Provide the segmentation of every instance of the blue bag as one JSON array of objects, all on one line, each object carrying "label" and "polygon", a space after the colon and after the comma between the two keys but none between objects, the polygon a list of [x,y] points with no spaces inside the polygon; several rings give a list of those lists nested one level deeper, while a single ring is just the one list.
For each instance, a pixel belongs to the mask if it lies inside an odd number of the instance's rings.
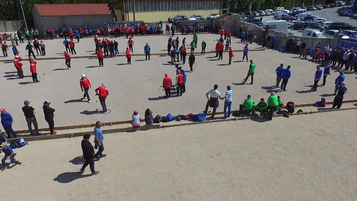
[{"label": "blue bag", "polygon": [[167,116],[168,121],[172,121],[174,118],[172,114],[170,112]]}]

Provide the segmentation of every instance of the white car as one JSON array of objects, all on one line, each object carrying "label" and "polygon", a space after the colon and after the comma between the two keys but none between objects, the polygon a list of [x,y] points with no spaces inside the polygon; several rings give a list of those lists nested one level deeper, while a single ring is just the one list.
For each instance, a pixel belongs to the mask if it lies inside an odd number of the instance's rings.
[{"label": "white car", "polygon": [[217,19],[221,16],[218,14],[212,14],[208,16],[207,19],[210,20]]},{"label": "white car", "polygon": [[326,19],[324,18],[315,18],[309,22],[317,23],[321,23],[326,22]]},{"label": "white car", "polygon": [[283,9],[282,11],[288,14],[289,14],[293,13],[289,10]]},{"label": "white car", "polygon": [[190,17],[189,16],[189,20],[204,20],[204,17],[202,15],[196,14],[198,15],[194,15]]},{"label": "white car", "polygon": [[267,16],[268,15],[269,17],[269,15],[273,15],[275,12],[271,9],[266,9],[265,11]]},{"label": "white car", "polygon": [[329,25],[330,25],[333,23],[331,22],[326,21],[321,23],[324,29],[328,29]]},{"label": "white car", "polygon": [[350,39],[354,39],[357,40],[357,31],[349,30],[343,30],[342,33],[344,36],[348,36]]},{"label": "white car", "polygon": [[334,38],[334,34],[335,35],[339,33],[339,30],[327,30],[324,32],[324,36],[331,38]]},{"label": "white car", "polygon": [[274,15],[275,19],[281,20],[280,19],[284,16],[290,16],[288,14],[282,11],[277,11],[277,13],[276,11]]}]

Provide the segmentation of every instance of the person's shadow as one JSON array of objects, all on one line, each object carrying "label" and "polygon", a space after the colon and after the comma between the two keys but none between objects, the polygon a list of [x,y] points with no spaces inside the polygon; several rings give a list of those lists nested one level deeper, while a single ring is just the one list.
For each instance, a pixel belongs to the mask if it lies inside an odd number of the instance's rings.
[{"label": "person's shadow", "polygon": [[78,171],[79,172],[67,172],[59,174],[56,178],[52,179],[60,183],[69,183],[77,179],[83,178],[91,176],[91,174],[86,175],[82,175],[82,173]]}]

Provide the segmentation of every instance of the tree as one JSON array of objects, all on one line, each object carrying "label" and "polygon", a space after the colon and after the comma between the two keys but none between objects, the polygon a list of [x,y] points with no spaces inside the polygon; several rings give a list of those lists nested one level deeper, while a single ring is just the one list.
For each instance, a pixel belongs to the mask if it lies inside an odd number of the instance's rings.
[{"label": "tree", "polygon": [[252,6],[252,4],[256,2],[258,0],[246,0],[246,1],[248,5],[249,12],[251,12]]}]

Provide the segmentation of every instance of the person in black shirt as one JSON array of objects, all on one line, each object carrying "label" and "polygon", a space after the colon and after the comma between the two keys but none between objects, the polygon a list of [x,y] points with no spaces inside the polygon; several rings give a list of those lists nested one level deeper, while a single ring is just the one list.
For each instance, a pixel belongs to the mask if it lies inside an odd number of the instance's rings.
[{"label": "person in black shirt", "polygon": [[83,173],[85,168],[88,166],[86,165],[90,165],[90,170],[91,168],[92,175],[96,175],[100,172],[99,171],[95,171],[94,166],[94,149],[89,139],[90,139],[90,134],[85,134],[81,143],[81,145],[83,153],[83,157],[86,161],[85,162],[80,170],[81,173]]},{"label": "person in black shirt", "polygon": [[191,55],[189,57],[189,61],[190,71],[193,72],[193,65],[195,62],[195,57],[193,53],[191,53]]},{"label": "person in black shirt", "polygon": [[45,119],[48,123],[49,124],[50,134],[52,135],[56,135],[57,133],[58,132],[54,131],[54,119],[53,121],[54,115],[55,109],[54,109],[50,107],[49,108],[50,103],[49,101],[45,101],[43,107],[43,108]]},{"label": "person in black shirt", "polygon": [[[26,119],[29,131],[30,131],[30,135],[38,135],[38,126],[36,118],[34,114],[34,110],[36,110],[32,107],[28,105],[31,103],[27,100],[25,100],[24,103],[25,106],[23,107],[22,108],[23,111]],[[33,124],[35,129],[35,133],[32,129],[32,125],[30,124]]]}]

